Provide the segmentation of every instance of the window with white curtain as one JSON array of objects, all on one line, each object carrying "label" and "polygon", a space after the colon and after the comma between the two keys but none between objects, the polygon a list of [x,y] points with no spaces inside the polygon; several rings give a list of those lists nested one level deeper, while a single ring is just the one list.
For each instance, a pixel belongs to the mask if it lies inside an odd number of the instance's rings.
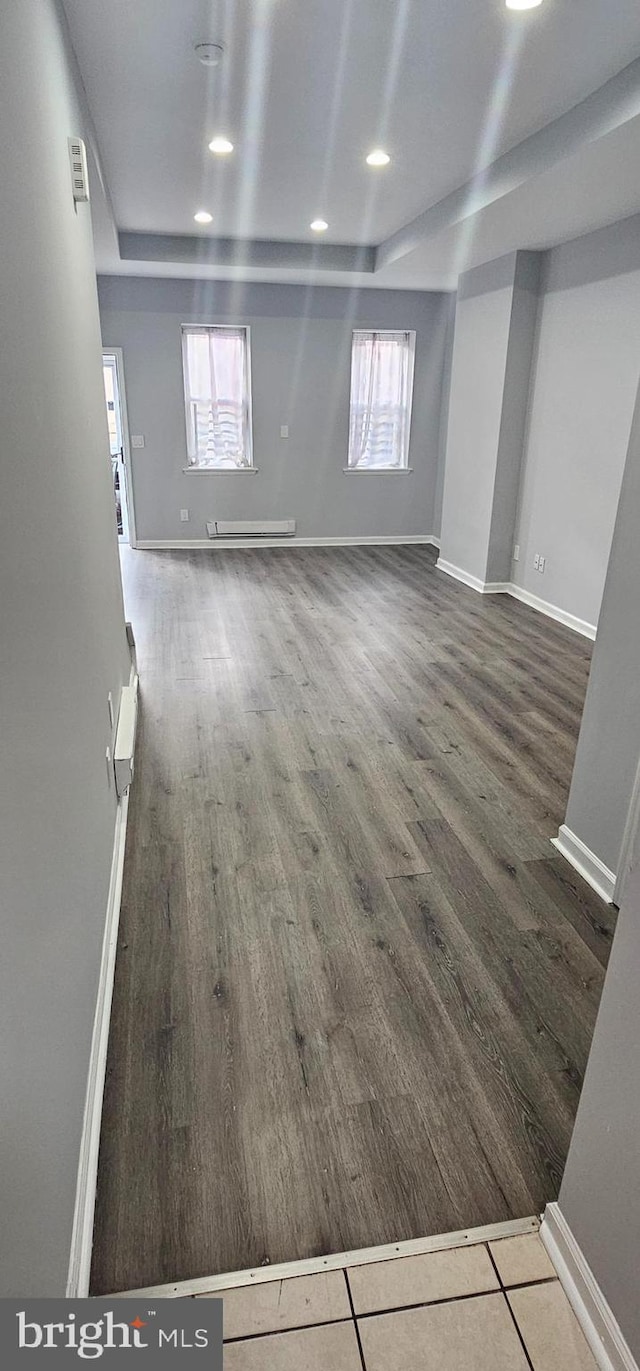
[{"label": "window with white curtain", "polygon": [[215,326],[183,326],[183,361],[189,470],[236,470],[251,469],[253,465],[251,435],[248,329],[242,327]]},{"label": "window with white curtain", "polygon": [[382,331],[358,330],[353,333],[352,349],[348,470],[361,471],[408,470],[408,458],[415,347],[415,333],[407,331]]}]

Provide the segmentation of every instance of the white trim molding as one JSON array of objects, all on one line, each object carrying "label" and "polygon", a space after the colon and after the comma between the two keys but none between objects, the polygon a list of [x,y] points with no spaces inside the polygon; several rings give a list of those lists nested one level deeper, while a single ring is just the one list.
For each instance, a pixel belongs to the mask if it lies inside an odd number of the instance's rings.
[{"label": "white trim molding", "polygon": [[638,1371],[637,1363],[582,1251],[557,1202],[546,1205],[540,1232],[540,1236],[580,1325],[600,1371]]},{"label": "white trim molding", "polygon": [[613,903],[616,881],[616,875],[564,824],[560,827],[557,837],[550,840],[552,844],[579,873],[605,902]]},{"label": "white trim molding", "polygon": [[482,594],[507,594],[570,629],[591,640],[595,640],[597,627],[560,608],[544,600],[512,582],[486,582],[439,557],[435,567]]},{"label": "white trim molding", "polygon": [[592,641],[596,639],[597,626],[585,621],[553,604],[544,600],[514,583],[509,583],[507,593],[527,605],[535,609]]},{"label": "white trim molding", "polygon": [[436,568],[473,589],[482,594],[490,593],[485,582],[476,576],[453,564],[439,557],[436,563]]},{"label": "white trim molding", "polygon": [[412,1239],[391,1244],[287,1262],[250,1269],[117,1293],[110,1298],[135,1298],[150,1296],[177,1298],[222,1292],[231,1288],[268,1283],[303,1275],[311,1275],[358,1265],[375,1264],[400,1257],[416,1256],[464,1246],[469,1246],[509,1237],[537,1233],[541,1224],[537,1216],[523,1219],[510,1220],[421,1239]]},{"label": "white trim molding", "polygon": [[122,347],[109,347],[102,345],[102,355],[113,355],[116,360],[116,370],[120,403],[122,434],[125,464],[125,493],[129,531],[129,536],[119,541],[134,548],[138,546],[137,541],[130,438],[125,378],[124,373],[124,356]]},{"label": "white trim molding", "polygon": [[[115,819],[114,843],[103,940],[96,1006],[94,1018],[78,1169],[70,1257],[66,1290],[66,1298],[82,1298],[88,1296],[89,1290],[99,1149],[107,1055],[121,900],[129,797],[128,790],[118,802]],[[129,683],[137,690],[138,678],[133,664]]]},{"label": "white trim molding", "polygon": [[267,538],[261,537],[241,538],[197,539],[139,540],[136,547],[141,550],[186,549],[249,548],[282,547],[360,546],[405,545],[428,545],[439,546],[438,540],[432,535],[382,535],[322,537],[299,537],[283,536],[276,538]]}]

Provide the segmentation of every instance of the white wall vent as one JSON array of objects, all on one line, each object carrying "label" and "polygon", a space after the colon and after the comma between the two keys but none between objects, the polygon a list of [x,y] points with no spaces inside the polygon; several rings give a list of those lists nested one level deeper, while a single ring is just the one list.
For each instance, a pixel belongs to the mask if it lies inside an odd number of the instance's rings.
[{"label": "white wall vent", "polygon": [[221,520],[207,521],[207,533],[210,538],[233,537],[293,537],[296,532],[296,523],[295,519],[254,521],[240,520],[233,521]]},{"label": "white wall vent", "polygon": [[72,180],[73,198],[76,203],[89,201],[89,187],[87,161],[85,144],[81,138],[71,136],[68,140],[68,147]]}]

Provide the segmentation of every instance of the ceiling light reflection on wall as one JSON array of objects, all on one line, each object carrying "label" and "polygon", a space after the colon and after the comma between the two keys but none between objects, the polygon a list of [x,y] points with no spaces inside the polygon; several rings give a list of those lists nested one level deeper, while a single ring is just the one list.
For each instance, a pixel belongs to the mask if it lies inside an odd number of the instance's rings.
[{"label": "ceiling light reflection on wall", "polygon": [[366,156],[366,161],[369,166],[376,167],[383,167],[389,164],[391,159],[389,154],[381,149],[375,149]]},{"label": "ceiling light reflection on wall", "polygon": [[310,225],[311,230],[317,233],[325,232],[328,228],[328,223],[324,220],[320,218],[315,218]]},{"label": "ceiling light reflection on wall", "polygon": [[208,224],[212,222],[212,214],[204,210],[200,210],[194,214],[194,220],[200,224]]},{"label": "ceiling light reflection on wall", "polygon": [[212,153],[219,156],[226,156],[232,153],[234,148],[234,144],[230,140],[223,136],[215,136],[209,144],[209,148]]}]

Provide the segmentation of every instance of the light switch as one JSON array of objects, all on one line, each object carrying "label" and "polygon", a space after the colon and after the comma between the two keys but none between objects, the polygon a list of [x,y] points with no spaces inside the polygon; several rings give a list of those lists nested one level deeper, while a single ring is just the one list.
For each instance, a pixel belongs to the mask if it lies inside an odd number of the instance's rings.
[{"label": "light switch", "polygon": [[144,435],[135,435],[131,434],[131,444],[132,448],[136,449],[145,448],[145,439]]},{"label": "light switch", "polygon": [[282,439],[287,439],[289,436],[289,425],[281,425],[280,430],[280,435]]}]

